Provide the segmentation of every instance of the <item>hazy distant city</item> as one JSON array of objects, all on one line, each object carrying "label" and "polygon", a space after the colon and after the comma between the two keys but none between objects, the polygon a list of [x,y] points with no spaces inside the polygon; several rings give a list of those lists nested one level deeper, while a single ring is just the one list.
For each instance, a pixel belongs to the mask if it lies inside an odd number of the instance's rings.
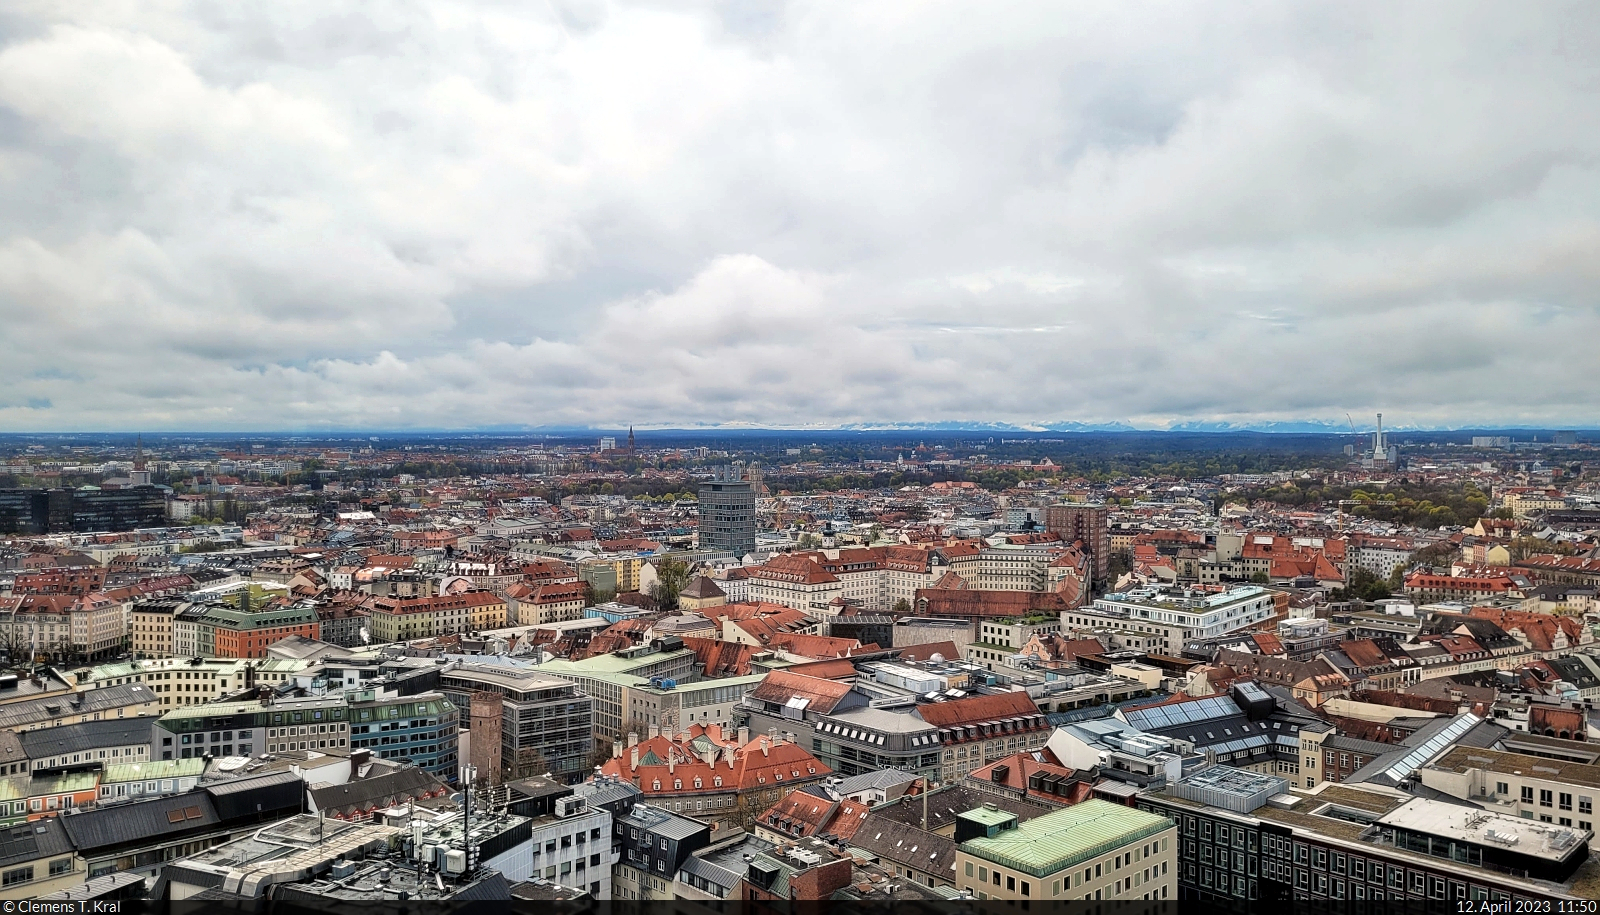
[{"label": "hazy distant city", "polygon": [[7,788],[4,898],[60,900],[628,900],[1429,899],[1593,899],[1600,875],[1589,855],[1600,748],[1600,449],[1592,432],[1428,433],[1378,431],[1367,433],[640,432],[446,436],[13,435],[0,440],[0,698]]}]

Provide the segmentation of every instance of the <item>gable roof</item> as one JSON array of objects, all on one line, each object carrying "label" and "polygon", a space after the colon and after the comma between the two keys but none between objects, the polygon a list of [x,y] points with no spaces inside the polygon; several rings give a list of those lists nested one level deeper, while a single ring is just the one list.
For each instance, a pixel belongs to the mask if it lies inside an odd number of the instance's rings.
[{"label": "gable roof", "polygon": [[702,575],[693,579],[680,592],[680,597],[687,597],[695,599],[714,599],[720,597],[726,597],[726,593],[709,577]]},{"label": "gable roof", "polygon": [[432,774],[415,766],[404,766],[393,771],[336,785],[321,785],[312,787],[309,792],[317,810],[346,814],[367,809],[388,807],[406,800],[430,796],[443,792],[445,784]]},{"label": "gable roof", "polygon": [[780,670],[770,672],[760,685],[749,694],[753,699],[786,705],[791,699],[806,699],[808,711],[823,714],[830,713],[853,688],[850,683],[802,675]]},{"label": "gable roof", "polygon": [[1009,691],[1001,694],[969,697],[946,702],[919,704],[917,711],[924,721],[937,727],[951,727],[1017,718],[1023,719],[1020,725],[1024,727],[1032,725],[1043,726],[1047,723],[1031,697],[1025,691]]},{"label": "gable roof", "polygon": [[701,637],[681,636],[684,646],[695,652],[697,663],[702,667],[704,676],[711,678],[749,675],[751,656],[763,649],[756,646]]},{"label": "gable roof", "polygon": [[63,819],[63,825],[80,853],[86,855],[120,846],[145,844],[174,835],[184,835],[214,828],[222,822],[210,797],[204,790],[195,790],[122,805],[93,808]]},{"label": "gable roof", "polygon": [[19,732],[17,738],[28,758],[36,760],[72,753],[126,746],[147,745],[151,742],[153,718],[133,718],[90,721]]},{"label": "gable roof", "polygon": [[834,800],[818,787],[795,789],[760,815],[759,822],[769,829],[792,837],[807,837],[815,835],[835,836],[847,840],[854,836],[867,814],[868,806],[846,799]]},{"label": "gable roof", "polygon": [[73,843],[62,825],[61,818],[48,817],[32,822],[22,823],[7,827],[0,827],[0,866],[25,863],[48,857],[73,853]]},{"label": "gable roof", "polygon": [[823,679],[836,680],[852,680],[859,674],[854,665],[847,657],[806,662],[787,667],[785,672]]},{"label": "gable roof", "polygon": [[957,844],[951,839],[883,816],[869,815],[852,840],[854,845],[911,870],[953,881],[955,877]]},{"label": "gable roof", "polygon": [[1350,660],[1359,668],[1363,669],[1384,666],[1389,664],[1390,660],[1372,639],[1352,639],[1340,643],[1339,647]]},{"label": "gable roof", "polygon": [[921,661],[927,661],[935,654],[940,655],[943,659],[952,661],[961,657],[960,650],[953,641],[941,641],[908,646],[898,649],[900,660]]},{"label": "gable roof", "polygon": [[1058,612],[1072,608],[1071,603],[1059,593],[1051,591],[1042,592],[997,590],[953,590],[937,588],[926,588],[915,591],[917,613],[923,615],[974,618],[986,618],[1024,616],[1036,611]]}]

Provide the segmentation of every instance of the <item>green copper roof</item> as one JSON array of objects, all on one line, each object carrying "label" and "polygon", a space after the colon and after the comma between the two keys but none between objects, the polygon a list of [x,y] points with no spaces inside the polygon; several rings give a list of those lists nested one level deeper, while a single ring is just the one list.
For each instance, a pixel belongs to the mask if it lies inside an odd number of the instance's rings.
[{"label": "green copper roof", "polygon": [[614,654],[599,655],[578,661],[552,661],[540,666],[554,672],[558,670],[585,675],[612,673],[626,673],[687,654],[694,654],[690,649],[682,649],[671,652],[653,652],[632,658],[620,657]]},{"label": "green copper roof", "polygon": [[97,787],[100,773],[92,771],[77,771],[35,775],[30,790],[31,794],[36,795],[81,791]]},{"label": "green copper roof", "polygon": [[326,697],[313,697],[277,700],[272,705],[265,705],[256,700],[225,702],[215,702],[177,708],[163,713],[159,720],[166,721],[178,719],[220,717],[249,712],[263,713],[320,710],[342,710],[347,706],[342,694]]},{"label": "green copper roof", "polygon": [[163,760],[109,765],[105,767],[101,782],[108,783],[130,782],[143,780],[188,777],[198,777],[204,773],[207,760],[197,757],[185,759]]},{"label": "green copper roof", "polygon": [[992,838],[974,838],[961,844],[961,850],[974,856],[1042,878],[1084,861],[1099,857],[1173,827],[1172,820],[1129,807],[1094,799],[1029,820]]},{"label": "green copper roof", "polygon": [[1000,825],[1017,819],[1016,814],[997,809],[993,810],[986,807],[979,807],[962,813],[958,816],[972,820],[987,826]]}]

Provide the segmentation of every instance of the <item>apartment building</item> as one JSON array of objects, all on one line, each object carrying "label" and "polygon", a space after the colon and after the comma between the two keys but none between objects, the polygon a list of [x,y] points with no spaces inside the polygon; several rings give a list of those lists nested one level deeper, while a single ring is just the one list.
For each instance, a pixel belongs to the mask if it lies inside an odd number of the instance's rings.
[{"label": "apartment building", "polygon": [[1176,824],[1168,817],[1097,799],[1093,799],[1025,821],[993,804],[959,814],[956,829],[956,886],[980,900],[1154,900],[1178,898],[1178,836]]},{"label": "apartment building", "polygon": [[975,580],[969,580],[970,585],[978,590],[1001,591],[1044,591],[1048,583],[1050,565],[1063,553],[1063,544],[1052,535],[1045,537],[1038,535],[1020,535],[1009,538],[1010,542],[987,546],[980,553]]},{"label": "apartment building", "polygon": [[673,886],[679,870],[694,852],[710,844],[711,828],[707,823],[646,804],[635,804],[623,814],[614,817],[612,840],[621,849],[614,871],[614,898],[620,900],[668,901],[677,898]]},{"label": "apartment building", "polygon": [[1045,507],[1045,530],[1055,534],[1066,544],[1081,542],[1089,553],[1093,563],[1094,582],[1106,581],[1108,573],[1111,545],[1108,507],[1104,505],[1066,503]]},{"label": "apartment building", "polygon": [[1418,772],[1423,785],[1478,805],[1487,810],[1525,820],[1571,828],[1592,834],[1595,827],[1595,802],[1600,796],[1600,766],[1489,749],[1454,747]]},{"label": "apartment building", "polygon": [[242,609],[230,606],[209,607],[196,621],[197,626],[210,629],[210,634],[200,634],[200,642],[209,642],[214,648],[206,657],[265,659],[269,647],[279,640],[293,636],[315,639],[320,637],[320,621],[314,607],[304,604],[286,605],[274,604],[257,608]]},{"label": "apartment building", "polygon": [[[846,585],[839,577],[807,557],[795,555],[778,555],[762,565],[747,567],[751,599],[756,602],[776,604],[804,612],[816,619],[824,620],[838,613],[840,607],[834,602],[846,598]],[[854,586],[865,594],[870,589],[865,581],[857,581]]]},{"label": "apartment building", "polygon": [[522,626],[545,624],[579,619],[587,602],[582,582],[574,581],[535,583],[520,582],[509,587],[506,592],[507,619],[510,624]]},{"label": "apartment building", "polygon": [[368,749],[376,757],[409,763],[449,781],[461,766],[458,754],[460,715],[458,708],[438,690],[403,696],[373,687],[346,692],[351,749]]},{"label": "apartment building", "polygon": [[55,727],[78,722],[117,718],[151,717],[160,714],[160,704],[149,687],[136,683],[119,685],[59,695],[47,695],[0,704],[0,728],[16,731]]},{"label": "apartment building", "polygon": [[431,597],[381,597],[373,600],[370,607],[371,638],[376,643],[383,643],[431,638],[438,634],[438,611]]},{"label": "apartment building", "polygon": [[497,778],[521,778],[549,773],[561,782],[581,781],[588,772],[588,760],[594,746],[594,699],[572,683],[543,671],[483,664],[458,663],[440,672],[439,689],[457,709],[471,709],[475,695],[486,693],[498,696],[501,704],[500,755],[502,771]]},{"label": "apartment building", "polygon": [[166,657],[102,665],[80,672],[79,682],[97,687],[113,686],[125,683],[144,683],[155,693],[163,711],[180,706],[203,704],[250,688],[259,683],[280,683],[286,677],[308,666],[308,662],[287,659],[185,658]]},{"label": "apartment building", "polygon": [[172,709],[154,721],[151,756],[163,760],[210,756],[244,756],[300,750],[319,750],[348,748],[350,711],[342,694],[328,696],[268,701],[222,702]]},{"label": "apartment building", "polygon": [[43,771],[97,765],[101,766],[148,761],[151,738],[150,719],[130,718],[112,718],[86,721],[49,728],[24,731],[16,735],[22,755],[21,761],[25,771]]},{"label": "apartment building", "polygon": [[182,599],[166,598],[134,602],[129,611],[129,629],[131,655],[137,659],[172,657],[174,653],[174,617],[188,602]]},{"label": "apartment building", "polygon": [[1062,612],[1061,619],[1063,630],[1117,630],[1129,646],[1177,656],[1189,640],[1210,638],[1257,626],[1273,618],[1277,611],[1273,592],[1258,586],[1240,586],[1221,592],[1160,588],[1146,588],[1097,598],[1091,606]]},{"label": "apartment building", "polygon": [[626,780],[641,791],[640,800],[660,809],[706,821],[715,820],[748,829],[757,816],[793,788],[821,781],[834,773],[803,747],[780,736],[760,735],[741,743],[718,728],[704,729],[697,725],[676,736],[656,735],[629,747],[616,746],[616,755],[602,766],[602,774]]},{"label": "apartment building", "polygon": [[1451,902],[1538,903],[1595,898],[1595,878],[1581,869],[1588,860],[1590,833],[1486,811],[1477,814],[1454,803],[1325,781],[1312,789],[1284,788],[1279,779],[1217,765],[1158,790],[1140,792],[1137,807],[1176,821],[1181,835],[1179,898],[1228,905],[1240,900],[1287,904],[1305,901]]}]

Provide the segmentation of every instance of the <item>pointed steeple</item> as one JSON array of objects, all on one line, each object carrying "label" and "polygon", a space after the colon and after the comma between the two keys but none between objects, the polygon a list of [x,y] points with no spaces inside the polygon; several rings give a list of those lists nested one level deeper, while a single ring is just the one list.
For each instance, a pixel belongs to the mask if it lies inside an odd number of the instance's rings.
[{"label": "pointed steeple", "polygon": [[152,475],[146,468],[145,454],[142,443],[142,433],[136,439],[136,451],[133,464],[133,468],[129,475],[131,484],[137,486],[149,486],[152,482]]}]

